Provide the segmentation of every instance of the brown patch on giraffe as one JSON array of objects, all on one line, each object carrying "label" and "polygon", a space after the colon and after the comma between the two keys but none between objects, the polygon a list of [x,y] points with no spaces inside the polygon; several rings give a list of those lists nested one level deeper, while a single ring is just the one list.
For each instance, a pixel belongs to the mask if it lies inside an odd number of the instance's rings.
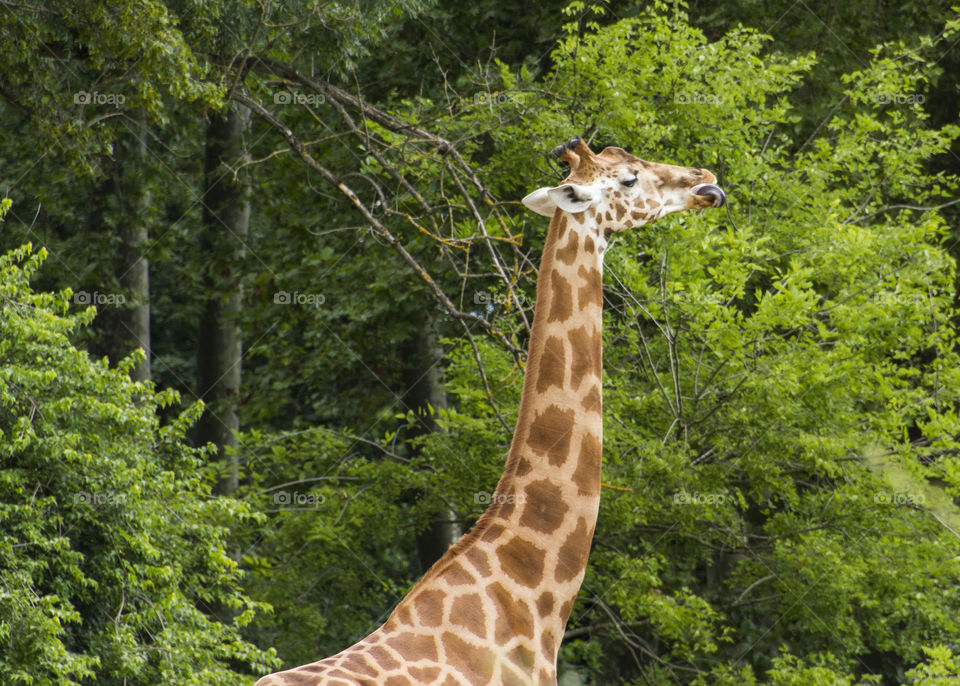
[{"label": "brown patch on giraffe", "polygon": [[604,227],[603,235],[605,240],[609,240],[609,239],[613,232],[613,228],[606,227],[605,229]]},{"label": "brown patch on giraffe", "polygon": [[441,667],[408,667],[409,671],[412,677],[418,681],[416,682],[428,684],[438,679],[441,673]]},{"label": "brown patch on giraffe", "polygon": [[595,252],[595,243],[592,236],[587,235],[585,239],[584,244],[584,249],[586,252],[591,254]]},{"label": "brown patch on giraffe", "polygon": [[562,213],[559,218],[557,225],[557,238],[562,239],[567,229],[567,214]]},{"label": "brown patch on giraffe", "polygon": [[451,623],[463,626],[479,637],[485,639],[486,635],[485,615],[482,597],[475,592],[464,596],[459,596],[455,598],[451,608]]},{"label": "brown patch on giraffe", "polygon": [[551,630],[545,630],[541,636],[541,647],[543,654],[549,662],[553,662],[556,657],[556,640]]},{"label": "brown patch on giraffe", "polygon": [[562,262],[568,265],[572,265],[576,259],[579,246],[579,236],[577,232],[573,231],[570,235],[569,239],[566,245],[556,251],[557,258]]},{"label": "brown patch on giraffe", "polygon": [[486,577],[491,575],[492,571],[487,554],[481,549],[474,547],[466,549],[465,556],[482,576]]},{"label": "brown patch on giraffe", "polygon": [[520,520],[520,524],[540,533],[551,534],[561,526],[565,515],[569,508],[563,501],[563,495],[560,488],[546,479],[530,482],[524,489],[525,503]]},{"label": "brown patch on giraffe", "polygon": [[597,496],[600,492],[600,477],[602,453],[601,443],[597,437],[588,432],[581,439],[580,453],[577,467],[572,476],[572,481],[578,486],[578,495],[585,496]]},{"label": "brown patch on giraffe", "polygon": [[569,599],[560,607],[560,618],[562,623],[565,624],[569,618],[574,604],[574,599]]},{"label": "brown patch on giraffe", "polygon": [[439,657],[435,638],[430,635],[407,633],[403,633],[386,639],[386,644],[400,654],[407,663],[420,660],[428,660],[437,661]]},{"label": "brown patch on giraffe", "polygon": [[541,669],[539,675],[540,680],[539,682],[539,686],[556,686],[556,680],[555,675],[542,668]]},{"label": "brown patch on giraffe", "polygon": [[612,222],[613,220],[611,212],[608,209],[605,214],[605,218],[606,222]]},{"label": "brown patch on giraffe", "polygon": [[474,646],[450,632],[444,632],[441,639],[448,660],[472,686],[487,686],[493,677],[496,657],[491,649]]},{"label": "brown patch on giraffe", "polygon": [[452,675],[448,675],[441,686],[462,686],[462,683],[456,679]]},{"label": "brown patch on giraffe", "polygon": [[573,356],[571,367],[571,384],[574,390],[579,389],[580,383],[586,375],[590,374],[599,378],[601,373],[601,340],[599,332],[595,327],[592,334],[588,333],[584,325],[577,329],[570,331],[568,335],[571,344]]},{"label": "brown patch on giraffe", "polygon": [[563,387],[566,366],[564,342],[560,337],[550,336],[546,340],[540,361],[540,366],[538,371],[536,387],[538,392],[544,392],[552,386]]},{"label": "brown patch on giraffe", "polygon": [[615,208],[616,212],[616,221],[620,221],[626,213],[626,209],[622,204],[618,204]]},{"label": "brown patch on giraffe", "polygon": [[578,268],[578,276],[583,279],[586,283],[578,289],[578,306],[582,309],[591,304],[595,304],[602,308],[603,301],[602,284],[602,277],[601,273],[597,268],[593,267],[588,268],[582,265]]},{"label": "brown patch on giraffe", "polygon": [[574,531],[570,533],[558,552],[558,560],[555,572],[555,578],[558,583],[567,582],[582,573],[585,568],[590,548],[590,536],[585,519],[581,517]]},{"label": "brown patch on giraffe", "polygon": [[401,623],[407,625],[414,625],[414,619],[411,611],[408,606],[404,605],[398,609],[395,615],[396,619]]},{"label": "brown patch on giraffe", "polygon": [[558,467],[567,459],[570,447],[571,432],[575,414],[573,409],[562,409],[556,405],[550,405],[542,413],[538,413],[531,424],[526,441],[528,445],[539,453],[547,455],[551,464]]},{"label": "brown patch on giraffe", "polygon": [[518,583],[530,588],[535,588],[543,578],[545,552],[534,544],[519,537],[515,537],[508,542],[498,547],[496,553],[502,570]]},{"label": "brown patch on giraffe", "polygon": [[589,412],[593,412],[602,413],[602,402],[599,384],[595,384],[581,402],[583,408]]},{"label": "brown patch on giraffe", "polygon": [[397,675],[389,677],[384,683],[384,686],[414,686],[409,677],[402,675]]},{"label": "brown patch on giraffe", "polygon": [[635,220],[638,220],[645,215],[639,210],[632,210],[631,213],[631,218]]},{"label": "brown patch on giraffe", "polygon": [[505,528],[502,524],[490,524],[481,536],[481,540],[487,542],[491,542],[498,539]]},{"label": "brown patch on giraffe", "polygon": [[382,646],[372,646],[367,652],[374,661],[384,670],[390,670],[400,668],[400,663],[393,657],[391,653]]},{"label": "brown patch on giraffe", "polygon": [[475,581],[474,577],[458,562],[454,561],[447,566],[440,574],[450,585],[462,585],[473,584]]},{"label": "brown patch on giraffe", "polygon": [[373,677],[378,675],[379,673],[367,660],[363,654],[353,653],[346,656],[341,663],[342,667],[349,669],[359,674]]},{"label": "brown patch on giraffe", "polygon": [[534,617],[525,601],[519,599],[515,600],[509,591],[498,582],[489,586],[486,590],[487,595],[492,599],[497,606],[495,628],[495,641],[502,646],[515,636],[524,636],[532,639],[534,635]]},{"label": "brown patch on giraffe", "polygon": [[512,486],[506,491],[502,492],[498,489],[496,496],[496,500],[499,504],[498,515],[508,520],[512,515],[516,507],[516,488]]},{"label": "brown patch on giraffe", "polygon": [[422,625],[429,627],[435,627],[441,624],[443,619],[444,599],[446,594],[437,590],[427,590],[419,593],[413,600],[413,605]]},{"label": "brown patch on giraffe", "polygon": [[524,645],[517,645],[507,656],[509,660],[519,667],[522,672],[527,673],[534,667],[535,661],[535,652]]},{"label": "brown patch on giraffe", "polygon": [[573,297],[571,284],[556,270],[552,270],[550,274],[549,280],[552,292],[548,322],[558,321],[562,322],[568,319],[572,315],[573,309]]},{"label": "brown patch on giraffe", "polygon": [[[577,212],[571,214],[572,218],[578,222],[579,224],[583,224],[585,220],[585,212]],[[593,210],[592,206],[590,209]]]},{"label": "brown patch on giraffe", "polygon": [[526,679],[519,676],[505,665],[501,663],[501,683],[505,686],[529,686],[529,683]]},{"label": "brown patch on giraffe", "polygon": [[524,458],[520,458],[517,464],[516,470],[515,472],[517,476],[522,477],[531,471],[532,465],[528,459]]},{"label": "brown patch on giraffe", "polygon": [[[315,686],[317,683],[317,676],[308,674],[297,671],[284,672],[277,675],[282,679],[282,683],[286,686]],[[344,682],[331,682],[334,683],[346,683]]]},{"label": "brown patch on giraffe", "polygon": [[541,617],[546,617],[554,609],[555,599],[553,593],[549,591],[544,591],[538,598],[536,603],[538,612]]}]

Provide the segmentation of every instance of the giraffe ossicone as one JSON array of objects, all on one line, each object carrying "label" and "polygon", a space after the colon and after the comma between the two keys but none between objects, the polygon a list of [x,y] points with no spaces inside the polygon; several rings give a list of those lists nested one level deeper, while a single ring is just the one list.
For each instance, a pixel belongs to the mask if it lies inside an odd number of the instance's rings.
[{"label": "giraffe ossicone", "polygon": [[599,507],[602,442],[601,382],[602,256],[611,234],[644,225],[673,212],[724,205],[725,196],[712,173],[704,169],[647,162],[613,146],[595,154],[579,137],[554,151],[570,165],[570,174],[559,186],[537,189],[522,200],[528,208],[551,219],[539,272],[536,305],[517,423],[504,470],[490,505],[473,528],[446,552],[399,603],[383,625],[352,646],[329,658],[263,677],[255,686],[557,686],[556,659],[564,629],[583,579]]}]

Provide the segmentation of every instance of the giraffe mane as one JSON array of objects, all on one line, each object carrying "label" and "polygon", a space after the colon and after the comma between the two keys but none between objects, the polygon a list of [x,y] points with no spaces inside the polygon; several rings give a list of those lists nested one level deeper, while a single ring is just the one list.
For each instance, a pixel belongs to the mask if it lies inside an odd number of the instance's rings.
[{"label": "giraffe mane", "polygon": [[[465,551],[474,545],[488,530],[492,522],[497,519],[501,509],[505,502],[505,498],[492,498],[492,503],[476,522],[473,527],[446,551],[427,571],[420,580],[398,604],[391,613],[391,618],[408,598],[412,597],[416,591],[440,574]],[[511,482],[515,478],[521,457],[520,442],[515,432],[508,454],[504,471],[494,492],[499,495],[504,485]],[[558,211],[551,220],[543,252],[544,256],[552,254],[552,247],[557,241],[556,227],[562,214]],[[518,418],[523,416],[524,412],[529,410],[525,406],[525,400],[532,396],[525,389],[518,412]],[[550,265],[542,263],[539,268],[541,272]],[[529,376],[525,374],[524,383],[525,387]]]}]

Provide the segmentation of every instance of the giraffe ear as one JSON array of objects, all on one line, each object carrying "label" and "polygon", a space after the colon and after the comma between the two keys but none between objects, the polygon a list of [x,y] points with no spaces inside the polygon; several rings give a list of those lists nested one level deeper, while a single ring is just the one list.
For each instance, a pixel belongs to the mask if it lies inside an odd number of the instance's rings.
[{"label": "giraffe ear", "polygon": [[567,183],[553,188],[543,187],[527,195],[522,201],[525,206],[544,216],[552,217],[557,208],[572,213],[581,212],[596,204],[599,200],[599,193],[591,187],[571,183]]},{"label": "giraffe ear", "polygon": [[541,215],[548,217],[552,217],[557,206],[549,194],[551,189],[547,187],[543,187],[532,192],[523,198],[522,203],[528,208]]},{"label": "giraffe ear", "polygon": [[598,203],[600,199],[600,193],[591,187],[572,183],[566,183],[551,189],[547,192],[554,201],[557,207],[565,211],[573,213],[581,212]]}]

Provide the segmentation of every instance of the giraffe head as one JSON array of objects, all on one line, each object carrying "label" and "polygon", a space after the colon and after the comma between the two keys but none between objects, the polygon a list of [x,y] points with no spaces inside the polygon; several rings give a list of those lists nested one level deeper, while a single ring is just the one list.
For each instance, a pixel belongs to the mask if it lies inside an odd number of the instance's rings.
[{"label": "giraffe head", "polygon": [[723,206],[726,194],[716,184],[716,176],[706,169],[668,165],[642,160],[617,147],[608,147],[598,154],[594,153],[580,137],[554,149],[554,154],[569,164],[570,173],[560,186],[539,188],[525,197],[522,203],[537,213],[551,217],[559,210],[575,214],[584,212],[595,217],[598,229],[605,235],[644,225],[673,212]]}]

